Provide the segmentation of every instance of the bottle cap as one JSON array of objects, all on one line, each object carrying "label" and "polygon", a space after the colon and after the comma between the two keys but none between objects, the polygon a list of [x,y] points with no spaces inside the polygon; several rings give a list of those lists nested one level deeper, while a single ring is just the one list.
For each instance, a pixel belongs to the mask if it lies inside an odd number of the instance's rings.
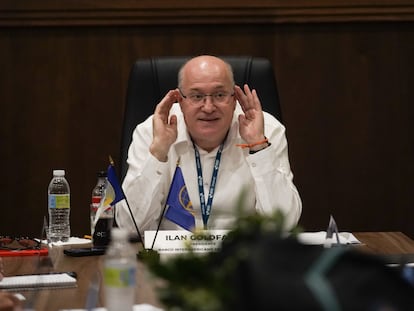
[{"label": "bottle cap", "polygon": [[113,227],[111,230],[111,239],[116,240],[126,240],[128,237],[128,231],[124,229],[117,227]]},{"label": "bottle cap", "polygon": [[107,177],[107,171],[102,171],[104,170],[97,172],[97,176],[100,177]]},{"label": "bottle cap", "polygon": [[55,170],[53,170],[53,176],[57,176],[62,177],[60,176],[65,176],[65,170],[59,169]]}]

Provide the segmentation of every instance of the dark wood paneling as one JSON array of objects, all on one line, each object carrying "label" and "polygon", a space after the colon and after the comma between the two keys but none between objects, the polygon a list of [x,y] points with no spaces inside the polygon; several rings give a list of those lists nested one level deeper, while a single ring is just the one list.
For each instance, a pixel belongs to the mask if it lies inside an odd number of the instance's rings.
[{"label": "dark wood paneling", "polygon": [[3,0],[0,5],[0,100],[2,121],[0,125],[2,176],[0,180],[3,210],[0,220],[0,233],[38,235],[43,217],[47,210],[46,192],[53,168],[66,168],[72,191],[72,228],[75,235],[87,234],[90,193],[95,183],[95,171],[107,167],[107,155],[118,158],[124,99],[129,70],[135,59],[142,57],[209,53],[219,55],[251,55],[269,58],[274,65],[279,88],[295,180],[303,200],[304,208],[301,224],[308,230],[322,230],[333,213],[341,230],[402,231],[414,236],[414,230],[411,225],[413,202],[411,192],[414,169],[414,105],[413,86],[414,25],[411,14],[414,5],[407,1],[352,1],[340,5],[339,1],[288,1],[259,1],[254,3],[206,2],[197,7],[184,0],[172,8],[163,1],[53,1]]},{"label": "dark wood paneling", "polygon": [[334,214],[342,230],[388,230],[399,229],[413,234],[411,223],[413,200],[410,189],[413,185],[414,167],[412,159],[414,152],[414,123],[413,94],[409,91],[414,82],[412,74],[414,49],[414,24],[377,24],[339,25],[328,29],[323,26],[289,28],[289,33],[280,44],[284,53],[275,61],[282,94],[281,98],[289,136],[290,150],[298,184],[304,203],[303,221],[307,228],[321,228],[330,213]]},{"label": "dark wood paneling", "polygon": [[262,24],[289,23],[378,21],[401,21],[414,20],[414,4],[412,0],[346,0],[317,0],[313,1],[303,0],[258,0],[253,2],[234,0],[223,1],[219,0],[200,1],[182,0],[175,0],[173,3],[169,0],[138,1],[134,0],[58,0],[21,0],[17,2],[13,0],[3,0],[0,4],[0,25],[7,26],[20,26],[24,25],[37,26],[61,26],[98,25],[102,26],[115,25],[169,25],[257,23]]}]

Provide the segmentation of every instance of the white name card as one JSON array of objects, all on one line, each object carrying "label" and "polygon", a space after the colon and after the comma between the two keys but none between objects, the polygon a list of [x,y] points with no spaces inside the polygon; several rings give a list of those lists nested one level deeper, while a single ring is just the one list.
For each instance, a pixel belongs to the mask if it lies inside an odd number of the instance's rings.
[{"label": "white name card", "polygon": [[220,250],[221,244],[226,237],[229,230],[212,230],[197,232],[197,234],[188,231],[180,230],[161,230],[156,235],[156,231],[145,231],[144,238],[144,245],[146,249],[152,249],[157,251],[161,254],[174,254],[185,253],[189,251],[189,247],[191,247],[192,251],[196,253],[201,253],[216,252]]}]

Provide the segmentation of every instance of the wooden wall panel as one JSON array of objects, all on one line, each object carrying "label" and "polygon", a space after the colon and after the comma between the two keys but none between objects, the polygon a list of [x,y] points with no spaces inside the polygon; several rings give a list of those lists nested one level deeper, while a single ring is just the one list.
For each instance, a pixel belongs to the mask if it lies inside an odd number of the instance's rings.
[{"label": "wooden wall panel", "polygon": [[306,230],[324,230],[330,214],[334,215],[341,229],[358,231],[371,230],[401,230],[414,237],[414,230],[410,220],[414,217],[411,191],[414,169],[414,149],[413,64],[414,46],[413,1],[324,1],[288,1],[259,1],[252,3],[209,1],[197,7],[188,1],[176,1],[174,9],[166,1],[54,1],[4,0],[0,5],[0,100],[2,121],[0,127],[2,175],[0,183],[3,211],[0,221],[0,234],[37,235],[41,227],[42,217],[47,211],[46,190],[53,168],[65,168],[72,188],[72,226],[74,234],[82,235],[88,232],[88,207],[96,171],[107,167],[107,154],[118,157],[125,92],[129,70],[135,59],[142,57],[211,53],[218,55],[250,55],[270,58],[275,67],[289,143],[289,149],[296,182],[303,200],[304,208],[301,224]]},{"label": "wooden wall panel", "polygon": [[173,2],[166,0],[139,1],[135,0],[59,0],[22,0],[18,2],[11,0],[3,0],[0,6],[0,25],[18,27],[23,25],[38,26],[72,26],[147,25],[176,25],[215,24],[230,25],[240,23],[248,24],[303,23],[326,22],[391,21],[412,21],[414,14],[414,5],[412,0],[316,0],[312,1],[304,0],[259,0],[252,2],[236,0],[213,0],[205,1],[177,0]]},{"label": "wooden wall panel", "polygon": [[[399,229],[412,233],[410,221],[413,203],[410,191],[414,167],[410,158],[414,155],[413,122],[414,112],[412,106],[413,96],[409,94],[410,85],[414,82],[411,74],[414,54],[413,27],[405,24],[361,24],[356,25],[337,25],[329,30],[322,26],[313,27],[306,35],[302,29],[291,30],[286,43],[282,43],[282,47],[290,47],[282,59],[289,59],[278,64],[279,85],[282,91],[283,112],[287,123],[291,154],[295,165],[296,180],[304,200],[303,220],[308,228],[322,226],[324,217],[332,213],[343,227],[353,230],[386,230]],[[295,50],[294,56],[289,52]]]}]

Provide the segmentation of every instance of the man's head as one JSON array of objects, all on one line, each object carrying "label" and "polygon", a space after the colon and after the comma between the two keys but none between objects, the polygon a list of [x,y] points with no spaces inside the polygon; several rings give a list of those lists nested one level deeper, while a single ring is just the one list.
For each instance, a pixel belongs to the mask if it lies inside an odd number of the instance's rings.
[{"label": "man's head", "polygon": [[196,144],[205,150],[210,151],[217,147],[224,139],[230,127],[236,103],[234,92],[234,82],[233,73],[230,65],[219,58],[213,56],[203,55],[194,58],[185,63],[180,70],[178,78],[178,87],[180,91],[181,97],[179,101],[189,133]]}]

